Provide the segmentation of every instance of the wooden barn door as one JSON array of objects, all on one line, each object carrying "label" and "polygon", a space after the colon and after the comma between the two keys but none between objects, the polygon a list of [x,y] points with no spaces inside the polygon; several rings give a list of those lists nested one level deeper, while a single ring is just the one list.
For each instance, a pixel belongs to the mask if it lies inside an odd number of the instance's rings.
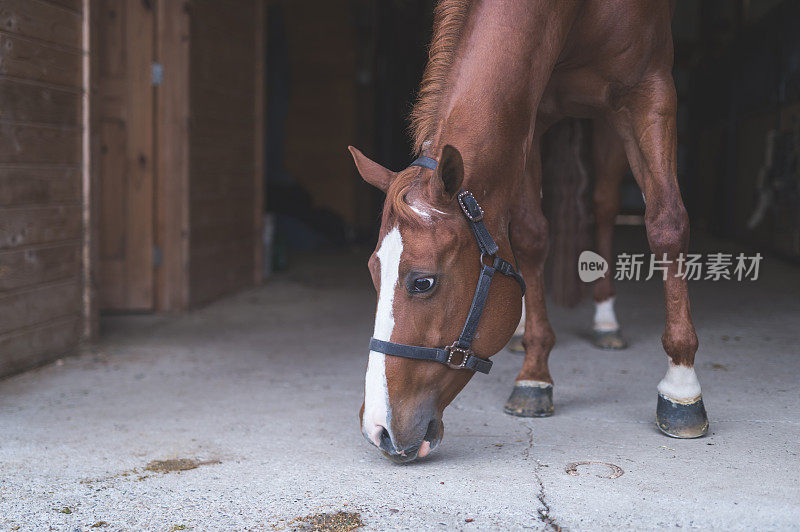
[{"label": "wooden barn door", "polygon": [[0,0],[0,160],[0,377],[33,367],[75,350],[81,337],[82,271],[81,249],[82,237],[81,187],[83,166],[82,65],[86,44],[82,38],[83,14],[81,0],[46,2],[26,0]]},{"label": "wooden barn door", "polygon": [[154,23],[153,2],[138,0],[93,0],[91,12],[93,158],[94,182],[97,186],[98,252],[97,276],[98,303],[100,310],[148,311],[154,308],[154,110],[153,85]]}]

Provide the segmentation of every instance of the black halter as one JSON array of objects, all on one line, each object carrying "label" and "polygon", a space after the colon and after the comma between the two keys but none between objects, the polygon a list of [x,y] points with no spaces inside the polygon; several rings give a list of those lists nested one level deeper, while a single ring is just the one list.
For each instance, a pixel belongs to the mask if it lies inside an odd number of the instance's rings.
[{"label": "black halter", "polygon": [[[472,194],[466,190],[461,190],[456,198],[480,249],[480,262],[481,268],[477,286],[465,324],[459,337],[452,345],[442,348],[412,346],[371,338],[369,345],[370,350],[394,356],[415,359],[436,361],[455,369],[467,369],[488,374],[492,365],[492,361],[477,357],[470,347],[485,306],[494,272],[498,272],[514,279],[519,283],[524,296],[526,288],[524,280],[511,263],[497,256],[498,246],[491,236],[483,221],[484,212]],[[436,169],[437,161],[429,157],[423,156],[412,162],[410,166],[419,166],[430,169]],[[484,258],[492,258],[492,264],[487,266],[484,262]]]}]

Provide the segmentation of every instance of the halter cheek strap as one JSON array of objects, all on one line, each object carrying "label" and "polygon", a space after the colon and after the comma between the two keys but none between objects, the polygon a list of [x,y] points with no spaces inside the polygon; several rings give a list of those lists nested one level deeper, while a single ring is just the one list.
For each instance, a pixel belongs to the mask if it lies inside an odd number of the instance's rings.
[{"label": "halter cheek strap", "polygon": [[[463,190],[457,195],[457,200],[475,238],[481,253],[480,260],[481,267],[478,282],[466,321],[458,339],[449,346],[442,348],[413,346],[371,338],[369,345],[369,350],[390,355],[413,359],[437,361],[454,369],[467,369],[488,374],[492,366],[492,361],[477,357],[471,348],[479,322],[486,304],[493,275],[497,272],[514,279],[519,283],[523,296],[526,289],[524,280],[511,263],[497,256],[498,247],[482,220],[484,214],[481,207],[469,191]],[[437,163],[434,159],[423,156],[414,161],[410,166],[419,166],[435,170]],[[492,258],[492,264],[488,265],[484,263],[485,258]]]}]

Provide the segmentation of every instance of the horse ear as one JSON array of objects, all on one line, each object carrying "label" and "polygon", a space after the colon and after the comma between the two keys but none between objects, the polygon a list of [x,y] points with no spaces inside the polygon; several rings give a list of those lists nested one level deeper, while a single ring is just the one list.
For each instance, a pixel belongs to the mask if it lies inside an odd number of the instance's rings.
[{"label": "horse ear", "polygon": [[445,145],[437,167],[436,177],[432,181],[433,192],[434,196],[442,197],[448,201],[453,199],[461,189],[464,177],[464,168],[462,156],[456,148],[450,145]]},{"label": "horse ear", "polygon": [[389,170],[365,156],[365,155],[353,146],[347,146],[353,158],[356,166],[360,174],[365,181],[371,184],[385,193],[397,174]]}]

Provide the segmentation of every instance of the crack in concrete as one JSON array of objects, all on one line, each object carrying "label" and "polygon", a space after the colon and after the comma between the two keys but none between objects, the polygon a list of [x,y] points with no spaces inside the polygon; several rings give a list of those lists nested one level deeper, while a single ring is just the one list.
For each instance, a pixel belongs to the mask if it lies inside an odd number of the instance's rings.
[{"label": "crack in concrete", "polygon": [[554,517],[551,516],[551,509],[545,494],[545,487],[540,472],[542,466],[540,461],[532,456],[532,452],[534,443],[533,436],[533,429],[527,422],[523,422],[526,428],[528,437],[528,444],[523,453],[524,459],[534,461],[536,465],[533,472],[539,486],[539,490],[537,494],[537,498],[542,506],[542,508],[537,510],[539,519],[545,526],[545,530],[552,530],[556,532],[561,532],[566,530],[558,525]]}]

